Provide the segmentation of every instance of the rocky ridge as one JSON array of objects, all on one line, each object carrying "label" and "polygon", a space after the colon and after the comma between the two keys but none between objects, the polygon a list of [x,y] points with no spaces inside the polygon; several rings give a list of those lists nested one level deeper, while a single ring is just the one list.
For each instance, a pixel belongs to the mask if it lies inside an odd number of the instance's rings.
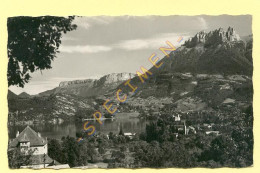
[{"label": "rocky ridge", "polygon": [[234,28],[229,27],[225,32],[223,28],[216,29],[218,30],[211,31],[208,33],[207,33],[204,31],[202,31],[196,34],[196,35],[185,42],[184,45],[185,46],[189,48],[193,47],[201,43],[205,44],[205,46],[220,44],[226,42],[232,42],[237,41],[235,42],[241,41],[240,37],[236,32]]}]

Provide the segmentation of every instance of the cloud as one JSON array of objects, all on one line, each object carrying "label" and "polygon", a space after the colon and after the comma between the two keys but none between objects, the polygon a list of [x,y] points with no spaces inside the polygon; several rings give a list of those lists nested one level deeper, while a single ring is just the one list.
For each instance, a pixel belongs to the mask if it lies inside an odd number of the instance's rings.
[{"label": "cloud", "polygon": [[145,49],[149,48],[149,42],[148,44],[147,40],[136,39],[134,40],[125,40],[117,44],[115,44],[115,47],[122,49],[129,50],[134,50]]},{"label": "cloud", "polygon": [[198,17],[198,19],[197,19],[199,22],[203,30],[204,28],[204,30],[208,29],[208,25],[206,21],[203,17]]},{"label": "cloud", "polygon": [[114,22],[114,17],[108,16],[95,16],[91,17],[76,17],[74,21],[74,25],[75,24],[80,27],[85,29],[89,29],[91,26],[96,25],[105,25],[110,24],[113,20]]},{"label": "cloud", "polygon": [[[187,33],[162,33],[164,34],[159,34],[153,37],[143,39],[123,40],[110,46],[104,45],[81,45],[61,46],[60,48],[60,52],[67,53],[95,53],[113,51],[111,50],[119,49],[129,51],[139,50],[150,49],[157,49],[161,47],[166,46],[166,41],[169,41],[176,47],[180,46],[184,41],[190,37]],[[183,39],[181,43],[180,43],[176,41],[180,38],[178,37],[183,37]]]},{"label": "cloud", "polygon": [[[70,45],[65,45],[60,48],[61,52],[70,53],[90,53],[107,52],[116,49],[126,50],[129,51],[147,49],[157,49],[163,46],[167,46],[165,42],[169,41],[177,47],[180,45],[177,41],[180,36],[184,37],[182,43],[189,37],[194,35],[194,33],[183,33],[175,32],[173,33],[164,33],[158,34],[149,38],[138,38],[130,40],[123,40],[115,42],[110,45],[99,45],[97,42],[97,45],[78,45],[74,46]],[[75,17],[74,23],[80,27],[88,30],[90,28],[95,25],[109,25],[118,18],[109,16],[95,16],[91,17]],[[197,16],[188,20],[188,25],[185,27],[188,28],[193,29],[197,31],[203,30],[207,30],[209,27],[205,19],[201,16]],[[152,16],[145,16],[141,17],[149,20],[153,20],[155,18]],[[122,19],[136,18],[138,17],[132,16],[121,16]],[[68,36],[64,36],[63,40],[75,40]],[[178,24],[182,25],[182,21],[176,22],[177,26]],[[182,31],[185,32],[187,31]]]},{"label": "cloud", "polygon": [[[176,33],[165,33],[159,34],[149,38],[143,39],[124,40],[114,45],[116,47],[120,49],[131,51],[133,50],[152,49],[157,49],[163,46],[167,46],[166,43],[166,41],[170,41],[175,47],[177,47],[184,43],[183,42],[195,34],[193,33],[179,33],[174,32]],[[193,27],[197,29],[195,30],[207,30],[209,27],[206,21],[203,17],[195,17],[197,18],[191,20],[190,23],[191,26],[195,26]],[[179,37],[183,37],[183,39],[181,43],[177,42],[177,41]]]},{"label": "cloud", "polygon": [[187,33],[162,33],[164,34],[159,34],[153,37],[144,39],[125,40],[118,43],[113,46],[120,49],[131,51],[133,50],[152,49],[157,49],[161,47],[166,45],[166,41],[170,41],[171,43],[177,47],[181,44],[177,42],[178,38],[182,36],[183,38],[182,44],[183,42],[183,41],[190,37]]},{"label": "cloud", "polygon": [[96,45],[77,45],[75,46],[60,46],[60,52],[69,53],[93,53],[104,52],[111,51],[112,49],[112,48],[108,46]]}]

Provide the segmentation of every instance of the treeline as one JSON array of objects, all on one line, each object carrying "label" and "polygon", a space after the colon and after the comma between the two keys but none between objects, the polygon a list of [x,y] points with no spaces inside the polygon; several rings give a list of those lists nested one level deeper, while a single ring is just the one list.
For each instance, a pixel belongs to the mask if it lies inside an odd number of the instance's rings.
[{"label": "treeline", "polygon": [[[48,155],[55,160],[61,163],[68,164],[72,167],[86,166],[90,163],[96,163],[101,162],[107,164],[108,168],[142,168],[146,167],[153,168],[163,168],[178,167],[182,168],[201,167],[247,167],[253,164],[253,114],[252,105],[242,111],[236,107],[224,109],[221,115],[211,115],[221,117],[221,121],[218,125],[220,128],[220,135],[212,134],[207,135],[203,130],[185,135],[180,133],[176,137],[176,128],[173,122],[173,117],[162,116],[156,120],[147,125],[146,131],[140,134],[136,134],[133,138],[124,135],[122,128],[118,134],[114,134],[110,132],[107,136],[100,133],[90,137],[83,132],[76,135],[77,139],[70,137],[64,137],[60,140],[54,139],[48,139]],[[15,152],[8,154],[9,158],[16,158]],[[18,164],[16,159],[14,159],[15,163],[9,162],[16,166],[21,164],[21,160]],[[78,137],[83,137],[84,140],[77,142]],[[202,117],[209,118],[203,114]],[[20,154],[16,153],[20,159]],[[220,120],[217,117],[217,122]],[[216,120],[214,118],[209,120]]]},{"label": "treeline", "polygon": [[[139,138],[135,138],[126,145],[131,153],[132,151],[133,161],[132,163],[128,162],[125,157],[110,164],[111,167],[123,167],[140,168],[147,167],[154,168],[179,167],[183,168],[198,167],[209,167],[213,168],[220,167],[245,167],[253,165],[253,113],[252,106],[250,106],[246,109],[241,111],[240,109],[234,108],[224,109],[225,113],[223,113],[225,117],[220,116],[222,120],[220,124],[217,125],[224,130],[220,130],[220,135],[212,134],[208,135],[203,131],[199,131],[195,134],[184,135],[180,133],[176,138],[175,128],[173,123],[172,117],[162,117],[158,119],[156,123],[150,123],[146,128],[146,132],[139,135]],[[214,117],[211,120],[217,119],[217,123],[219,120],[217,115],[210,115]],[[204,115],[201,117],[207,117],[206,120],[209,117]]]},{"label": "treeline", "polygon": [[[237,108],[229,108],[228,111],[223,109],[225,117],[212,114],[210,120],[214,120],[221,121],[213,117],[220,117],[222,122],[217,125],[220,127],[220,135],[212,134],[207,135],[204,131],[197,131],[197,134],[192,133],[185,135],[180,132],[176,138],[176,128],[173,122],[173,117],[161,116],[155,123],[154,121],[147,125],[146,132],[136,135],[131,139],[123,133],[122,128],[118,134],[111,133],[107,136],[101,134],[91,137],[87,137],[84,133],[77,135],[85,139],[79,143],[74,138],[68,137],[64,138],[60,141],[54,140],[49,140],[49,156],[62,163],[68,163],[71,167],[87,165],[89,163],[103,162],[108,163],[108,168],[115,168],[119,167],[126,168],[141,168],[145,167],[158,168],[179,167],[183,168],[198,167],[246,167],[253,164],[253,111],[251,105],[243,111]],[[205,117],[208,122],[208,116],[202,114],[201,118]]]}]

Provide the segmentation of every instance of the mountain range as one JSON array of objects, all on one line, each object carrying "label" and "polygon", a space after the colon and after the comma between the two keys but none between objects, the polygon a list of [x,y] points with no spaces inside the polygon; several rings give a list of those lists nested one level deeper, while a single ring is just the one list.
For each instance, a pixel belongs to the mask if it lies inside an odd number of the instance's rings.
[{"label": "mountain range", "polygon": [[160,73],[164,71],[169,72],[180,72],[185,73],[187,72],[201,74],[221,74],[225,75],[236,74],[247,75],[251,76],[253,71],[252,56],[249,52],[252,52],[252,44],[249,43],[253,41],[251,39],[247,42],[242,41],[234,29],[229,27],[227,31],[225,31],[221,28],[217,30],[207,33],[204,31],[198,33],[193,37],[185,42],[177,51],[171,53],[169,58],[165,58],[161,61],[166,65],[158,71],[154,68],[151,70]]},{"label": "mountain range", "polygon": [[[201,109],[216,107],[222,104],[227,99],[232,99],[235,103],[243,105],[252,102],[253,91],[252,82],[253,65],[252,60],[252,37],[249,35],[247,42],[242,41],[234,29],[229,27],[225,32],[222,28],[207,33],[203,31],[198,33],[193,37],[188,40],[174,52],[170,53],[169,57],[165,57],[158,63],[164,63],[161,68],[152,67],[149,71],[153,74],[148,81],[144,84],[140,81],[139,77],[136,77],[131,80],[132,85],[137,86],[139,90],[130,101],[133,105],[137,98],[144,98],[139,103],[144,103],[146,99],[152,96],[156,98],[169,98],[173,105],[177,106],[180,111],[191,110],[197,106],[204,105]],[[117,88],[121,88],[126,93],[130,95],[131,89],[122,84]],[[115,96],[115,93],[110,94]]]},{"label": "mountain range", "polygon": [[[154,67],[148,70],[154,74],[143,84],[137,75],[130,73],[115,73],[106,75],[98,79],[91,79],[61,82],[58,87],[31,97],[24,93],[18,97],[10,91],[8,95],[9,100],[17,100],[9,102],[9,111],[13,112],[21,103],[18,98],[23,97],[23,105],[25,97],[30,103],[32,99],[40,99],[42,104],[42,102],[51,100],[52,108],[48,114],[52,114],[56,116],[63,114],[70,116],[75,115],[77,109],[86,109],[94,107],[98,109],[98,104],[100,97],[104,100],[108,98],[116,102],[115,93],[118,88],[122,89],[124,93],[129,94],[128,103],[132,106],[143,106],[150,109],[153,102],[153,108],[157,106],[161,108],[168,104],[177,111],[205,110],[214,108],[224,104],[238,104],[242,106],[251,103],[253,95],[252,78],[253,69],[252,52],[252,37],[249,36],[243,41],[233,28],[229,27],[225,32],[222,28],[209,32],[201,31],[187,41],[175,51],[170,53],[168,57],[164,57],[161,61],[164,65],[158,69]],[[131,84],[138,87],[138,91],[130,97],[131,93],[131,89],[123,84],[127,79],[131,79]],[[39,106],[38,112],[42,108]],[[29,105],[25,110],[30,108]],[[101,100],[100,105],[103,105]]]},{"label": "mountain range", "polygon": [[90,97],[99,95],[103,95],[107,92],[113,90],[120,84],[124,81],[132,78],[136,76],[135,74],[131,73],[113,73],[104,76],[98,79],[90,79],[82,80],[66,81],[60,82],[59,87],[54,88],[53,90],[49,90],[38,94],[38,96],[47,96],[53,94],[59,94],[63,93],[66,94],[70,94],[82,97]]}]

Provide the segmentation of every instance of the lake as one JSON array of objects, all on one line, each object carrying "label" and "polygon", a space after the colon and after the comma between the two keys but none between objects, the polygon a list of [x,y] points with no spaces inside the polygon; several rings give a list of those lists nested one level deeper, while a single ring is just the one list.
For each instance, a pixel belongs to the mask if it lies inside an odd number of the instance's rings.
[{"label": "lake", "polygon": [[[108,134],[110,132],[114,132],[112,133],[118,134],[120,130],[121,127],[123,131],[123,132],[140,133],[145,131],[145,129],[147,122],[146,120],[142,120],[138,118],[138,113],[118,113],[115,119],[106,119],[101,122],[104,124],[100,125],[97,121],[90,121],[96,128],[96,133]],[[79,131],[83,130],[83,126],[84,122],[75,124],[74,122],[65,122],[67,123],[57,124],[34,124],[29,126],[37,132],[40,132],[43,137],[53,138],[57,139],[61,139],[63,136],[67,136],[76,137],[76,132],[81,132]],[[12,125],[14,126],[9,126],[9,138],[13,139],[16,135],[17,131],[21,132],[27,125]]]}]

